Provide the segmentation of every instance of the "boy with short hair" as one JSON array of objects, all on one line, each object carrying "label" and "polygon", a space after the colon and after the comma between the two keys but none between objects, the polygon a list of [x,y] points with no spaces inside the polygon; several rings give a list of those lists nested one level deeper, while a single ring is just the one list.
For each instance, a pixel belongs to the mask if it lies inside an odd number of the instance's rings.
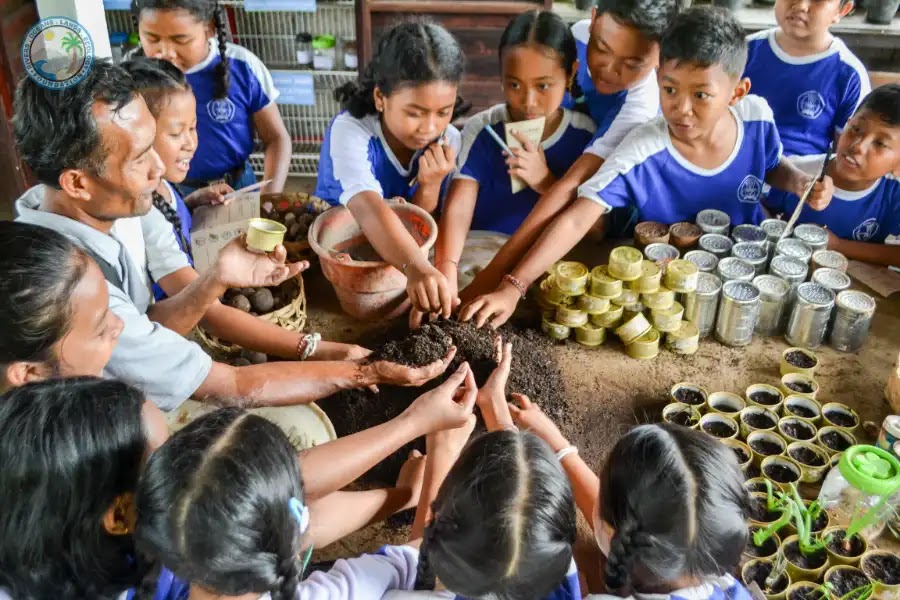
[{"label": "boy with short hair", "polygon": [[[659,220],[665,223],[694,220],[701,209],[718,208],[730,214],[733,225],[759,222],[763,217],[759,202],[764,182],[800,195],[812,178],[783,160],[780,140],[767,104],[760,97],[748,96],[749,82],[741,78],[746,58],[746,44],[740,24],[725,10],[700,6],[680,14],[661,42],[659,80],[663,115],[631,132],[596,174],[578,189],[578,199],[555,219],[518,266],[506,276],[497,291],[477,299],[463,309],[461,319],[475,318],[479,326],[490,320],[497,326],[509,318],[525,289],[574,246],[600,216],[617,206],[637,206],[641,220]],[[830,201],[830,177],[814,185],[809,204],[819,211]]]},{"label": "boy with short hair", "polygon": [[[900,266],[900,161],[900,84],[888,84],[875,89],[866,97],[839,137],[834,158],[825,171],[834,180],[834,199],[824,211],[814,212],[804,208],[797,223],[814,223],[827,227],[831,234],[828,248],[844,253],[848,258],[887,265]],[[772,212],[792,214],[798,200],[796,195],[774,189],[765,203]],[[795,163],[809,173],[819,172],[825,156],[799,158]]]},{"label": "boy with short hair", "polygon": [[837,23],[853,9],[854,0],[775,0],[775,14],[778,27],[748,36],[749,49],[748,60],[744,76],[750,79],[753,93],[765,98],[771,106],[787,156],[823,155],[856,109],[860,101],[871,89],[868,73],[860,61],[841,40],[829,33],[829,27]]}]

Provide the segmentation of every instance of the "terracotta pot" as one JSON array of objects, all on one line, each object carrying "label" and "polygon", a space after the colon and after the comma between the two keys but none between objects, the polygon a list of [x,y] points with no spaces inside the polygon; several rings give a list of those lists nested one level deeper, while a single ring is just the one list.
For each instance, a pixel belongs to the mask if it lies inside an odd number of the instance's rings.
[{"label": "terracotta pot", "polygon": [[686,222],[680,222],[672,225],[669,230],[670,234],[670,243],[683,252],[695,248],[703,232],[697,224]]},{"label": "terracotta pot", "polygon": [[634,237],[636,245],[640,247],[644,247],[653,243],[668,243],[670,238],[669,227],[661,223],[650,221],[646,221],[637,224],[635,228]]}]

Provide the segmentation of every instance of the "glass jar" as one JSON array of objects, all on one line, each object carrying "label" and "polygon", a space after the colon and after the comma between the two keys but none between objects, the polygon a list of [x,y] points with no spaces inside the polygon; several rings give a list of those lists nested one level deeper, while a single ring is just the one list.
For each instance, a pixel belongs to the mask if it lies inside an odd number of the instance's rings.
[{"label": "glass jar", "polygon": [[881,534],[887,521],[893,514],[900,502],[900,461],[890,453],[874,446],[857,445],[849,448],[841,455],[838,465],[830,470],[822,486],[818,499],[823,508],[828,511],[833,523],[857,532],[867,540],[872,540]]},{"label": "glass jar", "polygon": [[313,69],[318,70],[331,71],[335,69],[336,63],[336,39],[334,35],[319,35],[314,38],[312,42],[313,54]]},{"label": "glass jar", "polygon": [[311,69],[313,61],[313,52],[312,45],[313,39],[312,35],[306,32],[300,32],[296,35],[295,42],[295,50],[297,66],[302,69]]},{"label": "glass jar", "polygon": [[358,69],[358,63],[357,44],[355,38],[350,38],[343,41],[343,63],[345,69],[354,71]]}]

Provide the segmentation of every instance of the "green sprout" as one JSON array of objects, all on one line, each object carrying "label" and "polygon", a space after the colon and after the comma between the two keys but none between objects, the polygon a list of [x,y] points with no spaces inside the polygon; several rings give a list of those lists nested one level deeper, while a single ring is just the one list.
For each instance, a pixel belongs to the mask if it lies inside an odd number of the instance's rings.
[{"label": "green sprout", "polygon": [[870,582],[851,591],[836,600],[868,600],[874,595],[874,585]]}]

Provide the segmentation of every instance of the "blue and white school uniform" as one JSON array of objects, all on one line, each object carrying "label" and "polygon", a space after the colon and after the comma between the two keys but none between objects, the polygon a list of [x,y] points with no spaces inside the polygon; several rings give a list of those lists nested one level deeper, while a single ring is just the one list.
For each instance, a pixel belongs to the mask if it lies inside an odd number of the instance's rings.
[{"label": "blue and white school uniform", "polygon": [[[409,163],[405,165],[400,163],[385,139],[378,114],[368,115],[359,120],[344,110],[334,119],[328,129],[320,154],[319,170],[315,195],[334,205],[346,205],[352,197],[363,192],[374,192],[387,199],[399,196],[410,201],[417,190],[417,185],[409,186],[418,173],[418,162],[423,150],[416,152]],[[444,139],[459,156],[461,138],[460,133],[454,126],[448,125]],[[445,179],[442,189],[453,174]]]},{"label": "blue and white school uniform", "polygon": [[187,71],[186,76],[197,100],[197,120],[198,148],[192,160],[185,187],[190,188],[203,187],[195,184],[218,180],[227,174],[238,174],[237,178],[229,182],[236,190],[257,181],[247,161],[254,148],[254,132],[253,115],[276,101],[279,93],[267,68],[252,52],[238,45],[226,44],[226,55],[229,60],[230,84],[226,98],[216,99],[214,94],[218,80],[215,70],[220,61],[217,42],[211,38],[207,58]]},{"label": "blue and white school uniform", "polygon": [[[513,195],[505,157],[502,149],[484,128],[490,126],[502,139],[505,135],[504,124],[510,120],[508,109],[505,104],[499,104],[470,118],[462,132],[462,149],[459,156],[460,171],[455,178],[475,181],[479,185],[477,198],[471,226],[472,230],[492,231],[511,235],[517,230],[541,196],[529,186]],[[593,136],[595,128],[593,120],[581,113],[563,108],[563,115],[555,132],[541,143],[549,170],[557,178],[562,177],[580,155]]]},{"label": "blue and white school uniform", "polygon": [[[172,199],[171,205],[176,211],[181,222],[181,231],[184,240],[189,242],[192,225],[192,216],[182,197],[175,188],[167,181],[163,180],[163,182],[169,192]],[[176,234],[174,224],[170,227],[175,235],[175,242],[180,250],[184,253],[190,264],[193,265],[193,261],[190,247],[186,247],[182,242],[182,238]],[[160,301],[168,297],[167,295],[159,285],[151,272],[151,278],[153,294],[156,301]],[[156,242],[156,237],[151,234],[145,233],[144,238],[146,244],[149,240],[151,247],[146,250],[148,254],[153,254],[155,250],[153,246]],[[145,230],[149,221],[145,218],[144,223]]]},{"label": "blue and white school uniform", "polygon": [[[859,191],[848,191],[836,187],[831,203],[822,211],[816,211],[805,205],[801,212],[797,223],[812,223],[824,226],[842,239],[873,243],[900,243],[900,180],[889,174],[881,178],[867,189]],[[798,199],[795,195],[773,188],[764,204],[774,213],[792,214],[797,205]],[[795,165],[812,176],[818,176],[825,155],[799,158],[792,160]]]},{"label": "blue and white school uniform", "polygon": [[[157,587],[152,600],[187,600],[190,591],[189,584],[175,577],[173,573],[163,566],[157,581]],[[121,594],[118,600],[133,600],[136,592],[132,589]],[[0,600],[16,600],[9,595],[4,589],[0,588]]]},{"label": "blue and white school uniform", "polygon": [[587,595],[584,600],[751,600],[752,596],[741,584],[730,575],[712,578],[697,586],[677,590],[668,594],[648,594],[636,593],[626,598],[607,594]]},{"label": "blue and white school uniform", "polygon": [[630,205],[638,207],[641,221],[656,221],[668,224],[683,221],[694,221],[698,211],[711,208],[719,209],[729,214],[732,224],[758,224],[763,218],[760,201],[766,174],[778,166],[781,159],[782,149],[771,111],[763,98],[750,95],[729,108],[737,124],[738,132],[734,149],[723,164],[713,169],[700,168],[683,157],[673,145],[667,124],[661,116],[633,131],[593,177],[579,188],[578,196],[592,200],[609,209]]},{"label": "blue and white school uniform", "polygon": [[801,57],[789,56],[778,44],[775,37],[779,28],[775,28],[748,36],[748,60],[744,75],[751,80],[751,92],[767,99],[772,109],[787,156],[824,154],[833,138],[841,131],[871,87],[867,71],[860,61],[839,38],[834,38],[829,48],[822,53]]},{"label": "blue and white school uniform", "polygon": [[[586,109],[596,126],[595,134],[585,151],[601,158],[606,159],[631,130],[637,126],[648,122],[659,114],[660,105],[658,84],[655,70],[650,72],[644,79],[631,88],[614,94],[602,94],[596,90],[589,70],[587,58],[587,49],[590,42],[590,18],[576,23],[572,26],[572,32],[575,37],[579,63],[576,78],[583,94]],[[568,93],[563,105],[567,108],[576,108],[576,103]]]}]

